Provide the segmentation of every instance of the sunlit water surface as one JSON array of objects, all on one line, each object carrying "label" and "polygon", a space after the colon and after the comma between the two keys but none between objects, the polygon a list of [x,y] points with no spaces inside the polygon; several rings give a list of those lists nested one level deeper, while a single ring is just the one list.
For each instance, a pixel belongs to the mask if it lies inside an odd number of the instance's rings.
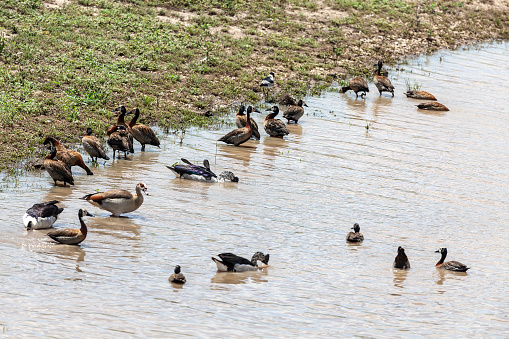
[{"label": "sunlit water surface", "polygon": [[[2,180],[0,195],[0,333],[14,337],[50,336],[61,337],[175,336],[180,335],[230,337],[235,336],[412,336],[506,336],[509,325],[509,230],[509,111],[507,107],[509,88],[509,43],[505,42],[414,59],[388,71],[396,89],[395,97],[379,96],[373,84],[366,100],[355,99],[355,95],[333,92],[305,99],[309,107],[300,124],[289,126],[291,134],[283,140],[265,137],[236,148],[214,142],[228,130],[188,130],[181,145],[174,135],[164,135],[161,149],[148,148],[148,152],[136,152],[130,161],[118,160],[93,168],[95,175],[88,178],[80,168],[73,169],[76,184],[73,188],[54,187],[46,171]],[[77,210],[84,207],[97,215],[86,219],[90,233],[81,246],[56,245],[41,231],[25,232],[20,217],[33,203],[57,199],[65,209],[55,227],[78,227]],[[119,219],[78,199],[88,193],[118,187],[132,190],[139,181],[146,182],[150,194],[140,209]],[[228,168],[241,178],[238,184],[209,184],[176,179],[166,167],[183,157],[198,163],[207,157],[217,173]],[[270,267],[259,273],[217,273],[210,256],[227,251],[249,257],[257,250],[271,253]],[[422,112],[414,106],[422,101],[405,98],[405,80],[422,85],[422,89],[431,92],[451,110],[445,113]],[[472,268],[467,274],[440,272],[435,267],[438,247],[448,247],[450,260],[459,260]],[[391,269],[398,245],[405,248],[413,268],[407,271]],[[345,237],[353,223],[358,221],[366,240],[360,245],[346,244]],[[188,281],[182,288],[173,287],[167,280],[175,265],[180,264]],[[260,125],[265,115],[254,116]]]}]

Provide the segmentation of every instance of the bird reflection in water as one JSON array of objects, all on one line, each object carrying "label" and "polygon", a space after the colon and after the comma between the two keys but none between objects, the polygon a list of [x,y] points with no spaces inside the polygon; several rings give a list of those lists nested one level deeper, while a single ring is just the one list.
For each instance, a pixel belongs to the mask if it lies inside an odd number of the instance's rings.
[{"label": "bird reflection in water", "polygon": [[267,269],[264,269],[260,271],[236,272],[217,272],[213,278],[212,276],[211,283],[232,284],[236,284],[259,283],[263,283],[269,281],[264,277],[268,274]]}]

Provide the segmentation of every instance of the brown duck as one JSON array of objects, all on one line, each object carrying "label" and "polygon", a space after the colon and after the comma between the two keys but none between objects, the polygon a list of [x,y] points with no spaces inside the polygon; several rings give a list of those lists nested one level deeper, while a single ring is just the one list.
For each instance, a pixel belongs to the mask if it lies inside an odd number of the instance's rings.
[{"label": "brown duck", "polygon": [[106,154],[102,144],[100,140],[96,137],[92,135],[92,129],[87,127],[86,134],[82,139],[82,143],[85,150],[90,156],[92,158],[92,162],[97,162],[99,157],[103,159],[108,160],[110,159]]},{"label": "brown duck", "polygon": [[278,106],[273,106],[266,111],[272,111],[272,113],[268,114],[264,122],[264,128],[267,133],[271,136],[276,137],[281,137],[281,138],[290,133],[283,121],[279,119],[275,119],[279,112]]},{"label": "brown duck", "polygon": [[419,109],[427,110],[440,111],[449,111],[449,109],[444,105],[440,103],[436,102],[425,102],[427,103],[423,103],[416,105]]},{"label": "brown duck", "polygon": [[73,177],[69,166],[61,160],[55,159],[57,152],[56,148],[52,146],[51,152],[45,159],[44,163],[44,167],[48,173],[54,181],[55,185],[57,185],[57,181],[63,181],[64,185],[67,183],[74,185]]},{"label": "brown duck", "polygon": [[185,277],[181,272],[181,268],[178,264],[174,269],[174,273],[171,274],[168,280],[172,283],[183,284],[186,282],[186,278]]},{"label": "brown duck", "polygon": [[48,148],[55,147],[57,151],[56,158],[62,161],[67,164],[70,169],[73,166],[78,166],[85,170],[88,175],[93,175],[93,172],[86,166],[80,153],[76,151],[67,149],[56,139],[51,137],[47,137],[44,141],[44,145]]},{"label": "brown duck", "polygon": [[299,119],[304,115],[304,111],[303,106],[304,106],[308,107],[306,103],[302,100],[299,100],[297,104],[298,105],[293,105],[288,108],[283,114],[283,117],[287,119],[288,123],[290,123],[290,121],[294,121],[297,125]]},{"label": "brown duck", "polygon": [[232,144],[238,146],[243,143],[244,143],[250,139],[253,133],[253,130],[251,124],[250,113],[248,110],[246,118],[246,126],[242,128],[238,128],[230,132],[224,136],[217,140],[222,141],[228,144]]},{"label": "brown duck", "polygon": [[353,232],[349,232],[347,235],[346,240],[349,242],[360,242],[364,240],[363,234],[361,233],[360,232],[360,227],[358,223],[355,223],[352,228],[355,231]]},{"label": "brown duck", "polygon": [[160,141],[157,137],[154,132],[149,126],[142,124],[138,124],[137,121],[139,117],[140,113],[139,108],[135,108],[130,112],[135,114],[130,122],[129,126],[135,139],[142,145],[141,151],[145,151],[145,146],[146,144],[155,146],[160,147]]},{"label": "brown duck", "polygon": [[353,90],[356,95],[357,98],[358,96],[358,92],[364,92],[362,93],[361,94],[361,98],[365,98],[364,97],[369,90],[368,84],[365,79],[364,79],[360,77],[357,77],[350,80],[348,86],[343,87],[340,89],[340,93],[345,93],[349,90]]},{"label": "brown duck", "polygon": [[410,267],[409,261],[407,255],[405,254],[404,247],[403,249],[400,245],[398,248],[398,253],[395,259],[393,266],[394,268],[403,269],[409,269]]},{"label": "brown duck", "polygon": [[120,156],[120,152],[124,152],[124,158],[127,159],[127,152],[134,153],[132,142],[130,142],[129,132],[128,134],[126,127],[122,125],[116,125],[109,128],[106,133],[107,137],[107,142],[109,146],[113,149],[113,158],[115,158],[115,152],[119,150],[119,158]]},{"label": "brown duck", "polygon": [[394,86],[392,85],[390,80],[385,76],[381,75],[381,71],[383,63],[380,59],[377,64],[378,68],[373,79],[373,81],[379,92],[381,97],[383,91],[392,93],[392,97],[394,97]]},{"label": "brown duck", "polygon": [[437,262],[436,267],[436,268],[454,271],[462,272],[466,272],[470,268],[463,264],[457,261],[452,261],[444,262],[447,255],[447,248],[441,248],[434,252],[439,253],[441,253],[441,259]]},{"label": "brown duck", "polygon": [[80,209],[78,213],[79,220],[81,225],[81,229],[75,229],[69,228],[61,229],[47,233],[48,236],[59,243],[71,245],[76,245],[82,242],[86,238],[88,230],[86,225],[83,220],[83,216],[94,216],[84,209]]},{"label": "brown duck", "polygon": [[[247,121],[247,117],[244,113],[245,108],[244,105],[241,105],[235,119],[237,128],[242,128],[246,126]],[[252,130],[252,135],[255,139],[260,140],[260,134],[258,128],[258,126],[254,119],[251,116],[250,121],[250,122]],[[250,114],[253,112],[253,108],[250,104],[247,108],[248,113]],[[256,109],[254,111],[259,113]]]},{"label": "brown duck", "polygon": [[126,108],[122,105],[112,111],[117,113],[120,112],[117,119],[117,123],[116,125],[120,126],[124,126],[126,129],[129,143],[130,153],[134,153],[133,144],[134,137],[133,136],[133,132],[131,128],[125,121],[125,116],[126,116],[130,114],[134,112],[131,111],[127,112]]},{"label": "brown duck", "polygon": [[435,97],[435,96],[428,92],[420,90],[410,90],[405,93],[404,93],[407,97],[416,99],[429,100],[437,100]]}]

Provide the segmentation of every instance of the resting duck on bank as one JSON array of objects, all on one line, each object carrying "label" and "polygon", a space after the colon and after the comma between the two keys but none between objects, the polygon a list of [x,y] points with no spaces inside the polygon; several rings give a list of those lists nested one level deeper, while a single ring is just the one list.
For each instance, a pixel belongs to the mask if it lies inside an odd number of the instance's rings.
[{"label": "resting duck on bank", "polygon": [[449,109],[444,105],[440,103],[436,102],[429,102],[425,103],[422,103],[418,105],[415,105],[420,109],[426,110],[443,111],[449,111]]},{"label": "resting duck on bank", "polygon": [[217,140],[222,141],[228,144],[232,144],[238,146],[243,143],[244,143],[250,139],[253,133],[253,130],[251,124],[250,113],[248,110],[246,120],[246,126],[242,128],[238,128],[228,133],[224,136]]},{"label": "resting duck on bank", "polygon": [[119,150],[119,159],[120,157],[120,152],[124,152],[124,158],[127,159],[127,152],[134,153],[133,145],[131,141],[130,142],[130,137],[128,132],[125,126],[121,125],[117,125],[109,128],[106,133],[107,137],[107,142],[109,146],[113,149],[113,158],[115,158],[115,152]]},{"label": "resting duck on bank", "polygon": [[360,232],[360,227],[358,223],[355,223],[352,228],[355,231],[353,232],[349,232],[347,235],[346,240],[349,242],[360,242],[364,240],[363,234],[361,233]]},{"label": "resting duck on bank", "polygon": [[63,208],[59,208],[56,204],[60,202],[55,200],[51,201],[37,204],[35,204],[27,210],[23,217],[23,222],[27,230],[34,230],[50,228],[55,223],[58,218],[58,215],[63,212]]},{"label": "resting duck on bank", "polygon": [[75,229],[69,228],[61,229],[47,233],[47,236],[60,243],[65,244],[72,245],[76,245],[82,242],[86,238],[87,234],[87,227],[83,220],[83,216],[94,216],[84,209],[80,209],[78,213],[79,220],[81,225],[81,229]]},{"label": "resting duck on bank", "polygon": [[429,100],[438,100],[433,95],[425,91],[419,90],[410,90],[405,93],[404,93],[407,97],[416,99]]},{"label": "resting duck on bank", "polygon": [[269,253],[265,255],[261,252],[256,252],[253,256],[251,260],[241,257],[231,253],[222,253],[218,255],[221,260],[216,258],[212,257],[212,260],[216,263],[218,271],[227,272],[234,272],[255,271],[267,265],[270,257]]},{"label": "resting duck on bank", "polygon": [[56,139],[51,137],[47,137],[44,141],[44,145],[49,149],[51,149],[51,147],[55,147],[57,151],[56,158],[61,161],[67,164],[69,169],[73,166],[78,166],[85,170],[88,175],[93,175],[93,172],[86,166],[80,153],[76,151],[67,149]]},{"label": "resting duck on bank", "polygon": [[136,108],[131,111],[132,114],[134,111],[134,116],[130,122],[129,126],[135,139],[142,145],[141,151],[145,151],[145,146],[146,144],[155,146],[160,147],[160,141],[157,137],[152,129],[148,125],[140,124],[136,123],[138,118],[139,118],[140,112],[138,108]]},{"label": "resting duck on bank", "polygon": [[394,268],[405,269],[409,269],[410,267],[409,261],[408,258],[405,253],[404,248],[403,249],[400,245],[398,248],[398,253],[395,259],[393,266]]},{"label": "resting duck on bank", "polygon": [[[245,108],[244,105],[241,105],[235,119],[237,128],[242,128],[246,126],[247,122],[247,117],[244,113]],[[257,124],[251,116],[250,121],[250,122],[252,130],[252,135],[255,139],[260,140],[260,135]],[[247,109],[248,114],[252,115],[251,114],[253,111],[253,107],[250,105]],[[254,111],[260,113],[259,111],[255,110]]]},{"label": "resting duck on bank", "polygon": [[115,189],[104,192],[89,194],[79,199],[86,200],[93,205],[102,209],[111,212],[113,217],[117,217],[124,213],[128,213],[137,210],[142,204],[144,199],[142,192],[148,195],[146,186],[143,182],[136,185],[136,193],[134,194],[124,189]]},{"label": "resting duck on bank", "polygon": [[69,166],[65,163],[55,158],[57,151],[55,147],[51,147],[51,152],[45,159],[44,163],[44,167],[53,180],[55,185],[57,185],[57,181],[63,181],[65,187],[67,182],[71,185],[74,185],[73,177]]},{"label": "resting duck on bank", "polygon": [[205,159],[203,162],[204,166],[197,165],[193,164],[184,158],[180,159],[186,164],[178,164],[171,166],[165,166],[181,178],[199,181],[214,182],[237,182],[240,180],[230,171],[224,171],[218,176],[211,171],[209,161]]},{"label": "resting duck on bank", "polygon": [[452,261],[444,262],[445,259],[447,255],[447,248],[441,248],[434,252],[437,253],[441,253],[441,259],[437,262],[436,267],[436,268],[454,271],[462,272],[466,272],[470,268],[463,264],[457,261]]},{"label": "resting duck on bank", "polygon": [[87,127],[86,134],[82,139],[82,143],[85,150],[91,157],[93,162],[97,163],[99,157],[106,160],[110,159],[106,154],[102,144],[100,140],[96,137],[92,135],[92,129]]},{"label": "resting duck on bank", "polygon": [[186,278],[185,277],[181,272],[181,268],[178,264],[174,269],[174,273],[171,274],[168,280],[172,283],[183,284],[186,282]]},{"label": "resting duck on bank", "polygon": [[356,95],[357,98],[358,96],[358,92],[364,92],[362,93],[361,94],[361,98],[365,98],[364,97],[369,90],[368,84],[366,80],[360,77],[356,77],[356,78],[351,79],[348,86],[343,87],[340,89],[340,93],[345,93],[349,90],[353,90]]},{"label": "resting duck on bank", "polygon": [[373,81],[379,92],[381,97],[383,91],[392,93],[392,97],[394,97],[394,87],[391,83],[391,82],[386,76],[382,76],[381,73],[382,66],[383,64],[381,60],[379,60],[377,64],[374,65],[378,65],[378,68],[375,75],[373,79]]},{"label": "resting duck on bank", "polygon": [[290,133],[283,121],[279,119],[275,119],[279,112],[278,106],[273,106],[266,111],[272,111],[272,113],[268,114],[264,122],[264,128],[267,134],[274,137],[284,137]]}]

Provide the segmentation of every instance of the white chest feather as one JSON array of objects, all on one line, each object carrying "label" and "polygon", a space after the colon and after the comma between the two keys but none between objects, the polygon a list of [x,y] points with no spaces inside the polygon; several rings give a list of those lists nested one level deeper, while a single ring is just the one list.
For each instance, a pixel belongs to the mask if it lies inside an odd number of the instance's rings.
[{"label": "white chest feather", "polygon": [[34,229],[44,229],[52,227],[52,225],[56,222],[57,218],[58,217],[52,216],[44,218],[36,218],[31,216],[26,213],[25,213],[23,217],[23,222],[26,228],[27,227],[31,221],[31,228]]}]

